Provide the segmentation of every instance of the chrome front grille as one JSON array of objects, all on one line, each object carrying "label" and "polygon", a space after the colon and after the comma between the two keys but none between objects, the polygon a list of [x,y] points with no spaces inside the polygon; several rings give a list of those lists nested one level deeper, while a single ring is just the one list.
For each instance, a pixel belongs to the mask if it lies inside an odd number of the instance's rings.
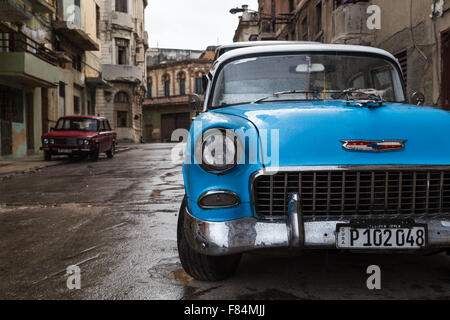
[{"label": "chrome front grille", "polygon": [[356,169],[345,169],[337,167],[336,170],[309,170],[279,172],[275,174],[257,175],[253,182],[253,196],[256,212],[260,218],[283,219],[287,211],[287,201],[289,194],[296,192],[300,194],[302,206],[302,215],[306,216],[317,217],[392,215],[430,215],[450,212],[450,167],[429,168],[423,167],[419,169],[409,168],[379,168],[372,170],[368,170],[363,167]]}]

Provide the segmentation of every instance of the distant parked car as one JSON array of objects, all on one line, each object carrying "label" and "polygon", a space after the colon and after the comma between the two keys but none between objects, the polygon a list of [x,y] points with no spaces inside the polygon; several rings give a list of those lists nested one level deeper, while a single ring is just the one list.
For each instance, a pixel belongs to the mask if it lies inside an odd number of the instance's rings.
[{"label": "distant parked car", "polygon": [[46,161],[50,161],[53,155],[83,156],[87,156],[94,161],[98,160],[100,153],[106,153],[108,158],[113,158],[115,153],[115,148],[117,141],[117,134],[112,130],[108,120],[104,117],[86,116],[67,116],[59,119],[55,127],[51,129],[51,133],[47,133],[42,136],[42,149],[44,152],[44,157]]}]

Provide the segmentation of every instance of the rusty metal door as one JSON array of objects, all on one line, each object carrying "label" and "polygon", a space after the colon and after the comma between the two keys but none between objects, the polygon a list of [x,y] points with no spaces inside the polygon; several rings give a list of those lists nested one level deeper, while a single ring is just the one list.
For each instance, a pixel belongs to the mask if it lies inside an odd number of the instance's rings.
[{"label": "rusty metal door", "polygon": [[166,114],[161,115],[161,142],[171,142],[172,134],[174,130],[179,129],[184,129],[189,130],[191,121],[190,118],[190,112],[186,113],[182,113]]}]

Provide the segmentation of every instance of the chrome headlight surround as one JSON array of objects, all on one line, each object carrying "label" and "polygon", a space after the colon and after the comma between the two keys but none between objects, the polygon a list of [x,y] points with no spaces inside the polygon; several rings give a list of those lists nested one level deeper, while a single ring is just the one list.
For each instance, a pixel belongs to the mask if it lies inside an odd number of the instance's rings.
[{"label": "chrome headlight surround", "polygon": [[49,139],[48,138],[44,138],[42,141],[44,145],[48,145],[49,143]]},{"label": "chrome headlight surround", "polygon": [[81,146],[85,146],[90,145],[90,140],[86,139],[78,139],[78,145]]},{"label": "chrome headlight surround", "polygon": [[220,128],[212,128],[207,130],[199,137],[197,139],[195,143],[195,159],[197,164],[207,172],[217,174],[223,174],[237,166],[242,148],[242,143],[236,134],[232,129]]}]

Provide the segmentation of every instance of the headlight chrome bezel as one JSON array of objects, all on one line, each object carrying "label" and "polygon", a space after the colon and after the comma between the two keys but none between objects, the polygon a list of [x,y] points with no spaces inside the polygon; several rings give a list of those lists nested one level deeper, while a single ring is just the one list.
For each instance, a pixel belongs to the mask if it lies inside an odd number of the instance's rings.
[{"label": "headlight chrome bezel", "polygon": [[89,146],[90,144],[90,140],[88,139],[78,139],[78,145],[81,146]]},{"label": "headlight chrome bezel", "polygon": [[[218,174],[223,174],[228,172],[237,166],[241,155],[242,147],[242,143],[238,136],[232,129],[222,128],[211,128],[204,131],[201,136],[197,138],[194,149],[196,163],[204,170],[209,173]],[[206,144],[210,142],[210,138],[220,135],[222,140],[218,140],[224,142],[223,154],[222,155],[223,159],[222,164],[212,164],[205,161],[205,156],[204,156]],[[232,145],[234,149],[233,159],[230,159],[227,155],[227,149]],[[212,155],[213,159],[216,155]],[[212,150],[215,151],[214,147]]]}]

